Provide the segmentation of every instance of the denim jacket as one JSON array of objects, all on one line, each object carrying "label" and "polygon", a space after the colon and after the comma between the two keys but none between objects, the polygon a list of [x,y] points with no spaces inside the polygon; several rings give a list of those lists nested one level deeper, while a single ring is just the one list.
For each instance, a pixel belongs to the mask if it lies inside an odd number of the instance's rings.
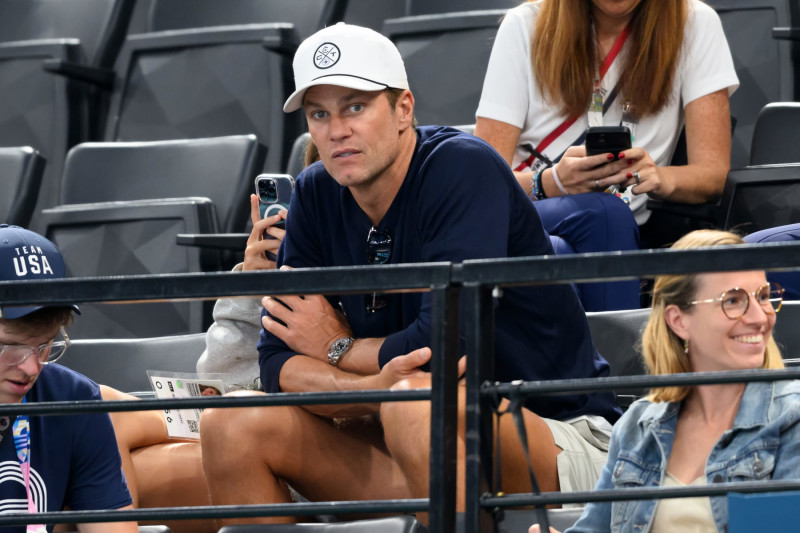
[{"label": "denim jacket", "polygon": [[[800,472],[800,381],[777,381],[773,383],[751,383],[747,385],[732,428],[725,432],[711,450],[705,468],[707,483],[799,479]],[[661,485],[673,444],[680,402],[653,403],[646,400],[639,400],[633,404],[613,428],[608,459],[594,490],[617,489],[628,487],[655,487]],[[588,504],[579,520],[568,532],[572,533],[607,532],[649,532],[656,508],[657,500]],[[718,531],[727,531],[727,497],[713,497],[711,501],[712,514]]]}]

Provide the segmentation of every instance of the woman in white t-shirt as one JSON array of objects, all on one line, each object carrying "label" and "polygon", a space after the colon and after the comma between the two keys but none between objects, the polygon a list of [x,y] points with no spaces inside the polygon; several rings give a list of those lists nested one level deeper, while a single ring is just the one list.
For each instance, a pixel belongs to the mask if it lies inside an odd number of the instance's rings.
[{"label": "woman in white t-shirt", "polygon": [[[627,188],[622,197],[634,213],[645,244],[650,244],[646,196],[688,203],[710,202],[721,193],[729,167],[730,153],[729,96],[739,85],[718,15],[700,0],[537,0],[510,10],[501,24],[490,59],[477,116],[475,134],[491,143],[515,170],[520,184],[533,198],[547,229],[553,230],[564,210],[557,199],[569,195],[573,204],[582,201],[574,196],[606,190],[614,184]],[[589,125],[627,125],[633,132],[633,148],[619,154],[586,156],[582,138]],[[683,124],[686,128],[688,165],[669,166]],[[579,251],[586,251],[585,245],[564,236]]]}]

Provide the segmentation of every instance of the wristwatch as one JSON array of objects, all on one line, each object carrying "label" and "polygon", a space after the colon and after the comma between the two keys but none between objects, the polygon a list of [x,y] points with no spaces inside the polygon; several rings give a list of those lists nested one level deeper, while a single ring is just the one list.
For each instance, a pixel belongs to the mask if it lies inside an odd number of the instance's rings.
[{"label": "wristwatch", "polygon": [[339,362],[344,355],[350,348],[355,339],[351,337],[344,337],[335,341],[331,346],[328,353],[328,360],[329,364],[335,367],[338,367]]}]

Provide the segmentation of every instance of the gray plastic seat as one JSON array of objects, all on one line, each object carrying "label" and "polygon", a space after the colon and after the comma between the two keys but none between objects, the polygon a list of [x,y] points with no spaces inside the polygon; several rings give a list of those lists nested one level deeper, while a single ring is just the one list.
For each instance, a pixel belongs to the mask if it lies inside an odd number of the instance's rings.
[{"label": "gray plastic seat", "polygon": [[213,200],[218,217],[217,226],[223,232],[244,231],[249,217],[249,195],[254,189],[253,181],[263,165],[266,149],[258,143],[255,135],[238,135],[213,138],[150,142],[84,143],[72,149],[68,155],[65,164],[60,204],[72,204],[197,196],[206,197]]},{"label": "gray plastic seat", "polygon": [[342,19],[345,23],[368,27],[376,31],[380,31],[384,20],[391,18],[403,17],[409,14],[406,9],[406,2],[403,1],[347,0],[345,10]]},{"label": "gray plastic seat", "polygon": [[218,0],[151,0],[148,24],[148,31],[155,32],[215,26],[266,23],[292,23],[302,40],[322,28],[341,20],[347,0],[226,0],[222,3]]},{"label": "gray plastic seat", "polygon": [[377,533],[417,533],[421,527],[419,523],[414,517],[406,515],[389,518],[330,523],[273,524],[265,525],[238,525],[226,526],[220,529],[218,533]]},{"label": "gray plastic seat", "polygon": [[[453,125],[473,123],[483,85],[484,77],[496,32],[505,9],[402,17],[385,21],[381,32],[394,42],[404,59],[411,89],[415,96],[415,114],[420,124]],[[457,59],[467,57],[468,61]]]},{"label": "gray plastic seat", "polygon": [[17,148],[0,148],[0,188],[5,192],[0,198],[0,222],[23,227],[28,227],[34,209],[46,162],[39,152],[30,147],[19,147]]},{"label": "gray plastic seat", "polygon": [[730,99],[731,116],[737,121],[732,141],[731,160],[733,168],[742,167],[748,164],[751,144],[757,116],[763,106],[770,102],[795,100],[798,88],[794,87],[793,43],[773,38],[773,28],[792,26],[792,20],[798,17],[798,7],[793,0],[707,0],[708,4],[719,14],[732,55],[740,86]]},{"label": "gray plastic seat", "polygon": [[789,163],[800,163],[800,153],[797,146],[797,140],[800,136],[800,103],[792,102],[775,102],[766,105],[759,113],[756,121],[751,145],[750,160],[750,165],[759,165]]},{"label": "gray plastic seat", "polygon": [[[124,392],[135,393],[139,396],[152,396],[152,389],[146,371],[153,370],[196,373],[196,363],[205,348],[205,333],[196,334],[132,339],[87,339],[75,340],[59,362],[59,363],[83,374],[96,382],[104,384]],[[76,323],[86,319],[79,317]]]},{"label": "gray plastic seat", "polygon": [[105,136],[106,141],[142,141],[254,134],[269,150],[263,171],[282,172],[286,164],[291,144],[305,127],[301,113],[283,114],[282,105],[293,89],[291,61],[296,48],[303,37],[342,17],[344,0],[236,0],[221,2],[214,0],[152,0],[148,21],[149,32],[128,37],[115,68],[117,76]]},{"label": "gray plastic seat", "polygon": [[[217,229],[213,202],[207,198],[184,198],[67,205],[44,210],[42,214],[45,236],[56,244],[64,257],[68,277],[79,277],[184,273],[219,269],[218,253],[192,247],[180,246],[175,242],[178,233],[215,233]],[[211,302],[195,301],[186,302],[171,301],[134,304],[116,304],[88,303],[81,305],[82,317],[70,327],[70,337],[75,338],[135,338],[204,332],[211,321]]]},{"label": "gray plastic seat", "polygon": [[521,3],[517,0],[406,0],[407,8],[407,15],[411,16],[416,15],[433,14],[437,14],[462,11],[495,9],[506,9],[514,7]]},{"label": "gray plastic seat", "polygon": [[[73,75],[82,68],[100,69],[112,67],[124,36],[134,0],[71,0],[67,2],[56,0],[0,0],[0,73],[0,146],[30,146],[39,151],[48,161],[35,210],[57,205],[63,160],[70,146],[87,139],[94,133],[90,126],[100,120],[104,108],[102,91],[78,81]],[[55,75],[42,67],[65,75]]]},{"label": "gray plastic seat", "polygon": [[754,166],[731,170],[728,175],[720,202],[717,225],[725,229],[735,229],[748,233],[784,225],[800,222],[800,163],[788,164]]},{"label": "gray plastic seat", "polygon": [[[531,525],[539,523],[535,511],[531,510],[504,510],[504,519],[501,524],[501,531],[509,533],[516,532],[525,533]],[[548,509],[547,513],[549,525],[559,531],[562,532],[572,526],[580,517],[583,511],[583,508],[569,508],[565,509]]]},{"label": "gray plastic seat", "polygon": [[303,129],[301,113],[284,114],[281,106],[291,91],[291,55],[298,42],[298,36],[293,24],[277,23],[215,27],[200,29],[166,31],[131,36],[127,39],[115,68],[117,75],[105,137],[105,141],[146,141],[184,139],[253,134],[268,148],[265,170],[275,172],[284,169],[291,143]]}]

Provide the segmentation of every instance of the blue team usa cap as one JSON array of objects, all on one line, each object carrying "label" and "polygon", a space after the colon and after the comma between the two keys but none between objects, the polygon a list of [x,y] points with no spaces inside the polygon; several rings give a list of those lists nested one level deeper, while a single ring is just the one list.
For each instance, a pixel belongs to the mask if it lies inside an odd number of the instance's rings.
[{"label": "blue team usa cap", "polygon": [[[0,281],[38,280],[43,279],[57,279],[67,277],[63,258],[60,252],[52,242],[36,233],[20,227],[0,223]],[[75,305],[62,305],[12,306],[0,305],[0,318],[7,319],[18,319],[44,307],[68,307],[79,313],[79,308]]]}]

